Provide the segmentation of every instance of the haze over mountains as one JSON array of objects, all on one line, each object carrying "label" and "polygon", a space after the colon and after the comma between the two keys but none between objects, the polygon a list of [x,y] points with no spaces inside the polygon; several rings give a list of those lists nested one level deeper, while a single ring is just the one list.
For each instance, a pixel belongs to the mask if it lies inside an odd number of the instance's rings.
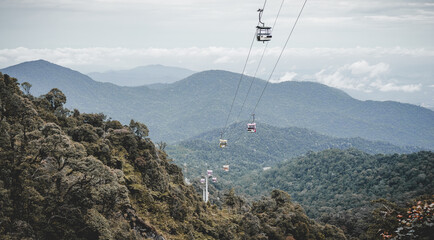
[{"label": "haze over mountains", "polygon": [[[68,98],[66,107],[87,112],[102,112],[108,116],[126,123],[133,119],[146,123],[149,128],[152,139],[173,142],[187,139],[207,131],[223,127],[235,92],[235,88],[240,78],[239,74],[223,71],[207,71],[194,74],[182,80],[168,85],[161,89],[152,89],[146,86],[136,87],[122,87],[109,83],[96,82],[89,77],[73,70],[41,60],[19,64],[0,70],[2,72],[18,78],[20,82],[27,81],[33,85],[31,93],[37,96],[47,92],[52,88],[56,87],[62,90]],[[284,82],[277,84],[269,84],[267,89],[256,111],[258,121],[280,127],[296,126],[311,129],[320,133],[340,137],[361,137],[366,139],[386,141],[401,146],[419,146],[434,150],[434,111],[413,105],[394,102],[360,101],[339,90],[321,84],[309,82]],[[247,120],[265,84],[263,80],[255,79],[247,104],[239,119],[233,116],[230,121]],[[252,78],[246,76],[241,83],[239,95],[234,104],[234,116],[238,114]]]},{"label": "haze over mountains", "polygon": [[139,86],[160,83],[166,84],[167,83],[172,83],[187,77],[195,73],[195,72],[187,69],[175,67],[171,67],[160,65],[151,65],[147,66],[142,66],[127,70],[112,71],[102,72],[93,72],[86,74],[93,79],[100,82],[107,82],[115,84],[119,86]]},{"label": "haze over mountains", "polygon": [[[258,131],[255,133],[246,132],[244,123],[236,123],[229,126],[227,135],[228,145],[225,149],[220,149],[215,140],[219,138],[219,131],[210,131],[199,135],[193,138],[168,146],[166,151],[175,161],[181,167],[185,162],[188,172],[184,174],[189,178],[193,178],[202,174],[203,169],[212,169],[224,176],[223,183],[233,187],[232,184],[237,183],[236,186],[242,189],[246,187],[241,185],[239,180],[248,174],[261,172],[264,167],[274,167],[278,164],[310,152],[316,152],[328,149],[340,149],[342,150],[354,148],[370,154],[414,153],[422,149],[415,147],[399,147],[385,142],[371,141],[360,138],[336,138],[320,134],[314,131],[302,128],[293,127],[281,128],[258,122]],[[230,165],[230,171],[226,173],[222,170],[222,165]]]}]

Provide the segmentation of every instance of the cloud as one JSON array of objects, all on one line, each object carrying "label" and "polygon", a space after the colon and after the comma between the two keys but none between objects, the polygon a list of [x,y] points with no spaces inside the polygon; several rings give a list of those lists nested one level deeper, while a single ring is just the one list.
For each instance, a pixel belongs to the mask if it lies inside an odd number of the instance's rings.
[{"label": "cloud", "polygon": [[425,103],[421,103],[420,106],[426,108],[430,108],[428,109],[434,110],[434,105],[429,104]]},{"label": "cloud", "polygon": [[218,64],[222,64],[229,63],[233,62],[231,58],[228,56],[224,56],[220,57],[213,62],[213,63]]},{"label": "cloud", "polygon": [[293,72],[286,72],[282,77],[278,79],[270,80],[271,83],[278,83],[290,81],[294,81],[293,80],[297,75],[297,73]]},{"label": "cloud", "polygon": [[369,65],[369,63],[363,60],[354,63],[346,67],[350,70],[353,75],[362,75],[367,74],[371,77],[375,77],[388,71],[389,69],[389,65],[384,63],[379,63],[375,65]]},{"label": "cloud", "polygon": [[[245,48],[235,48],[215,47],[198,47],[176,48],[106,48],[102,47],[82,48],[28,48],[22,47],[7,49],[0,49],[0,57],[3,62],[9,62],[10,65],[26,60],[37,59],[44,59],[51,60],[55,62],[60,59],[71,63],[80,64],[84,64],[93,63],[115,57],[120,58],[149,57],[213,57],[213,61],[221,62],[225,58],[239,59],[240,63],[244,61],[249,49]],[[396,47],[392,48],[366,48],[356,47],[354,48],[289,48],[285,50],[283,58],[290,55],[292,59],[301,57],[316,58],[331,58],[361,56],[378,58],[387,56],[395,58],[398,57],[434,57],[434,49],[414,48],[413,49]],[[384,73],[388,70],[388,65],[381,63],[374,65],[370,65],[365,61],[362,60],[345,67],[355,74],[368,72],[373,76]],[[267,48],[265,58],[276,57],[282,52],[280,47]],[[262,48],[253,48],[251,54],[251,61],[256,57],[261,57],[263,50]]]},{"label": "cloud", "polygon": [[373,87],[374,87],[383,92],[390,92],[394,91],[407,92],[407,93],[412,92],[416,92],[421,90],[422,84],[411,84],[401,85],[397,85],[394,83],[388,82],[390,83],[384,83],[380,81],[381,82],[374,82],[369,85]]},{"label": "cloud", "polygon": [[[196,71],[206,70],[216,68],[236,72],[242,71],[249,48],[201,47],[173,48],[104,48],[100,47],[86,48],[20,48],[0,49],[0,68],[6,67],[26,61],[42,59],[80,71],[85,72],[127,69],[139,66],[154,64],[159,64],[189,68]],[[388,74],[392,74],[390,67],[386,62],[392,62],[397,68],[393,69],[393,74],[405,67],[410,71],[412,62],[431,68],[431,64],[434,57],[434,51],[430,49],[386,48],[357,48],[287,48],[284,53],[274,75],[283,77],[279,79],[272,79],[276,82],[292,80],[295,75],[294,70],[288,67],[297,64],[298,77],[315,74],[314,78],[328,85],[346,89],[359,89],[365,91],[373,79],[382,78]],[[257,77],[267,79],[274,64],[281,51],[280,47],[272,47],[267,50],[260,68]],[[246,72],[251,73],[256,72],[257,64],[263,52],[262,46],[252,49]],[[331,63],[338,64],[338,67],[330,67]],[[366,59],[368,60],[353,61],[356,59]],[[369,62],[378,61],[375,65]],[[407,59],[412,59],[411,63]]]},{"label": "cloud", "polygon": [[316,81],[317,81],[326,85],[337,88],[342,89],[358,90],[361,91],[369,92],[369,91],[366,87],[366,83],[363,82],[355,78],[347,77],[344,74],[340,69],[332,73],[327,73],[329,72],[325,69],[324,69],[319,72],[315,74]]},{"label": "cloud", "polygon": [[335,88],[353,90],[361,91],[367,93],[375,91],[388,92],[415,92],[421,90],[422,84],[397,84],[397,81],[388,77],[387,74],[389,71],[389,64],[381,62],[380,63],[371,65],[365,59],[351,64],[347,64],[334,70],[333,68],[323,69],[315,74],[316,81]]},{"label": "cloud", "polygon": [[[62,10],[101,12],[114,11],[122,11],[126,9],[132,12],[136,11],[157,10],[157,8],[161,12],[177,10],[190,11],[198,11],[198,9],[207,10],[208,12],[213,10],[216,11],[221,11],[215,6],[223,5],[222,1],[214,0],[208,0],[205,2],[201,0],[167,0],[163,1],[147,0],[3,0],[1,7],[8,7],[14,9],[20,8],[23,9],[39,9]],[[231,2],[227,1],[227,3],[235,7],[244,7],[250,3],[242,3],[234,4]],[[151,12],[147,12],[148,15]]]},{"label": "cloud", "polygon": [[[115,70],[131,68],[137,66],[157,63],[166,65],[179,66],[196,70],[207,70],[211,68],[213,64],[219,64],[219,69],[225,69],[228,65],[230,71],[239,71],[238,65],[232,63],[242,62],[248,54],[248,48],[232,48],[212,47],[200,48],[196,47],[184,48],[144,48],[140,49],[122,48],[66,48],[44,49],[32,49],[20,47],[12,49],[0,49],[0,68],[6,67],[23,62],[28,61],[42,59],[64,66],[76,69],[84,72],[97,71]],[[99,69],[91,69],[96,67]]]}]

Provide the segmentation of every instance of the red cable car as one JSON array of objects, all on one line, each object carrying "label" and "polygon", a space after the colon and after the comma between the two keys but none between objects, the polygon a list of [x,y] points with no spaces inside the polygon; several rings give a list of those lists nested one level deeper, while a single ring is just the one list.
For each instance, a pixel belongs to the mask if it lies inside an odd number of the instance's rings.
[{"label": "red cable car", "polygon": [[256,123],[252,122],[254,123],[248,123],[247,126],[247,130],[248,132],[252,132],[255,133],[256,131]]}]

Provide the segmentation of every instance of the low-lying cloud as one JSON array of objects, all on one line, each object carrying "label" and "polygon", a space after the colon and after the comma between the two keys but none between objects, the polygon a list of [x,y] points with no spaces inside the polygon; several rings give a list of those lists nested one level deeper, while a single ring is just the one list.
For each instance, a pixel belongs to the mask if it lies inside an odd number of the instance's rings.
[{"label": "low-lying cloud", "polygon": [[388,92],[394,91],[409,92],[421,91],[422,84],[400,84],[388,75],[390,66],[386,63],[382,62],[375,64],[369,64],[365,59],[354,63],[345,65],[334,70],[333,68],[323,69],[314,75],[316,81],[335,88],[362,91],[368,93],[375,91]]},{"label": "low-lying cloud", "polygon": [[[88,48],[56,48],[52,49],[44,48],[30,48],[20,47],[11,49],[0,49],[0,68],[32,60],[43,59],[54,63],[71,67],[76,67],[80,68],[88,65],[105,66],[110,69],[129,68],[145,64],[154,64],[158,63],[163,64],[182,65],[199,70],[205,70],[215,68],[226,69],[233,71],[239,71],[246,58],[249,48],[243,48],[207,47],[201,48],[197,47],[181,48],[143,48],[139,49],[127,48],[104,48],[100,47]],[[431,58],[434,57],[434,50],[421,48],[410,49],[397,47],[391,48],[367,48],[358,47],[354,48],[289,48],[285,50],[282,60],[282,65],[288,62],[293,64],[295,59],[303,58],[326,59],[350,58],[357,57],[363,58],[367,57],[380,58],[384,57],[397,58],[418,57],[422,58],[427,57]],[[372,77],[379,75],[388,70],[389,65],[382,63],[370,65],[365,61],[359,61],[338,70],[339,72],[346,71],[350,71],[354,75],[368,73]],[[269,63],[273,64],[282,49],[278,47],[267,49],[264,59],[264,66]],[[258,59],[262,56],[263,48],[253,48],[251,54],[250,60]],[[287,68],[283,73],[288,72]],[[195,63],[200,63],[195,67]]]},{"label": "low-lying cloud", "polygon": [[294,79],[298,74],[294,72],[286,72],[283,76],[278,79],[271,79],[270,82],[273,83],[278,83],[290,81],[293,81]]}]

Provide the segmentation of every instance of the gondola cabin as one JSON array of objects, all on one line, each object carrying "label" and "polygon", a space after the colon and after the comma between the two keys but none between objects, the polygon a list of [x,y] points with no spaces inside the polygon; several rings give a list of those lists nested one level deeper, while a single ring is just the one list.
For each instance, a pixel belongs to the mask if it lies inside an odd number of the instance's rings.
[{"label": "gondola cabin", "polygon": [[217,182],[217,178],[215,177],[213,177],[212,180],[212,182],[215,182],[213,183]]},{"label": "gondola cabin", "polygon": [[223,165],[223,170],[227,172],[229,171],[229,165]]},{"label": "gondola cabin", "polygon": [[271,28],[272,27],[257,26],[257,31],[256,33],[257,41],[263,41],[261,42],[270,41],[272,39]]},{"label": "gondola cabin", "polygon": [[251,132],[255,133],[256,131],[256,123],[248,123],[247,126],[247,131],[250,132]]},{"label": "gondola cabin", "polygon": [[222,139],[218,140],[220,141],[219,144],[220,148],[225,148],[227,145],[227,140]]}]

